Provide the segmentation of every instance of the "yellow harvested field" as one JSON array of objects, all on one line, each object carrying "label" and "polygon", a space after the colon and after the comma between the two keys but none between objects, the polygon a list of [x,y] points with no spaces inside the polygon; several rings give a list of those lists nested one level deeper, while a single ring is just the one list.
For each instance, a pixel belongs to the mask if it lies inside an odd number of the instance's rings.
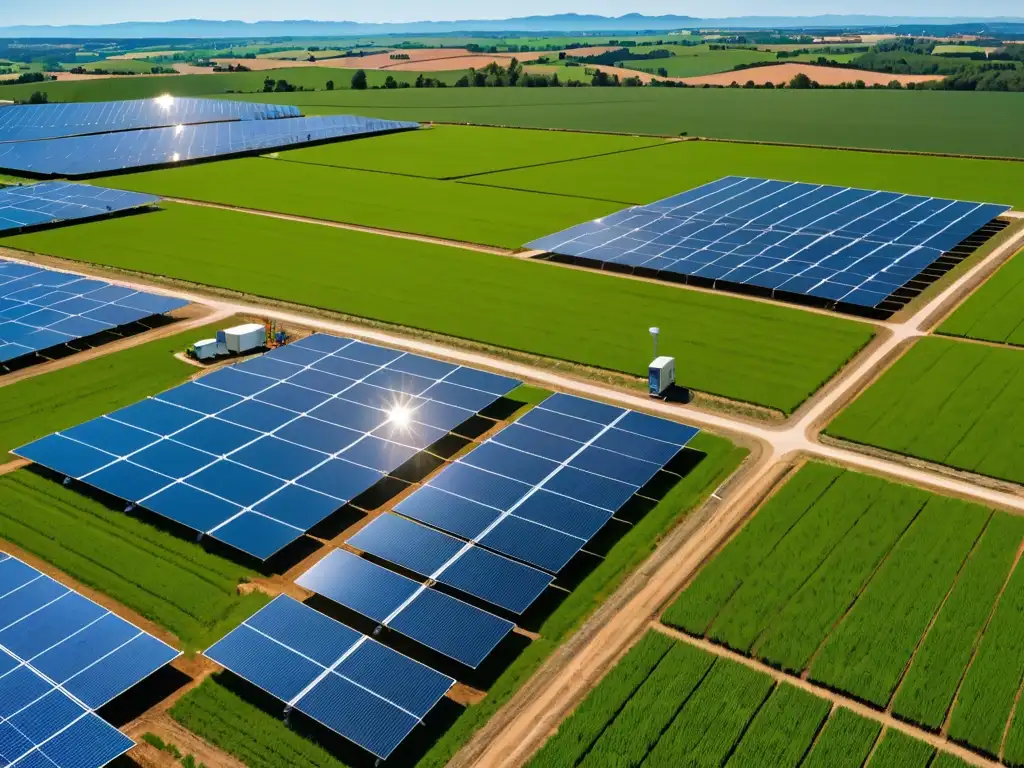
[{"label": "yellow harvested field", "polygon": [[743,84],[751,80],[759,86],[770,82],[777,85],[781,83],[788,84],[798,73],[804,73],[813,80],[823,85],[838,85],[862,80],[868,86],[877,84],[885,85],[895,79],[903,84],[933,81],[942,79],[942,75],[902,75],[841,68],[825,67],[801,63],[786,63],[784,64],[750,68],[697,77],[683,78],[682,82],[692,85],[702,85],[706,84],[728,86],[734,81]]}]

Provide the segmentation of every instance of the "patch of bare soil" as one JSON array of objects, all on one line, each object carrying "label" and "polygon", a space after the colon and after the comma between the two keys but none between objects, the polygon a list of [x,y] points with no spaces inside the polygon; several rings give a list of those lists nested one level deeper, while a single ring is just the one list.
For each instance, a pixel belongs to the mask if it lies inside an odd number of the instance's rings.
[{"label": "patch of bare soil", "polygon": [[902,84],[926,82],[943,79],[941,75],[902,75],[833,67],[827,67],[795,62],[790,63],[730,71],[697,77],[683,78],[682,82],[692,85],[714,85],[727,86],[734,82],[742,84],[751,81],[758,85],[763,85],[770,82],[775,85],[788,83],[801,72],[822,85],[838,85],[862,80],[866,85],[885,85],[895,79]]}]

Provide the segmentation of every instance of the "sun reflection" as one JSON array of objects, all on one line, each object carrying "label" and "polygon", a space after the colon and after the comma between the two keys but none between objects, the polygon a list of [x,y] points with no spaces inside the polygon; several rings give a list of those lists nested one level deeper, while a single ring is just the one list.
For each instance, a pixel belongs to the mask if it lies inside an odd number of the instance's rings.
[{"label": "sun reflection", "polygon": [[176,152],[172,154],[171,158],[171,162],[175,162],[175,163],[180,161],[181,157],[180,153]]},{"label": "sun reflection", "polygon": [[162,108],[167,109],[174,105],[175,98],[169,94],[164,94],[153,99],[155,103]]},{"label": "sun reflection", "polygon": [[399,404],[392,407],[389,413],[389,422],[406,429],[411,423],[411,411],[403,405]]},{"label": "sun reflection", "polygon": [[177,136],[182,134],[184,130],[184,125],[182,124],[177,124],[174,129],[174,135]]}]

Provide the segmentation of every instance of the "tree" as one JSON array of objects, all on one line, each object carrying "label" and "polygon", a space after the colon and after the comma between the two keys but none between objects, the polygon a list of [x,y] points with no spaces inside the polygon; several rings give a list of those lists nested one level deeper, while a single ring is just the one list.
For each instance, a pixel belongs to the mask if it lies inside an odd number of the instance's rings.
[{"label": "tree", "polygon": [[384,89],[398,89],[398,83],[394,77],[390,74],[385,78]]},{"label": "tree", "polygon": [[275,82],[271,77],[266,77],[263,84],[263,92],[273,92],[275,86]]},{"label": "tree", "polygon": [[859,79],[855,81],[854,86],[857,89],[865,89],[866,87],[865,81]]},{"label": "tree", "polygon": [[331,91],[335,90],[334,89],[335,85],[333,80],[328,80],[326,83],[326,90]]},{"label": "tree", "polygon": [[367,90],[367,73],[361,69],[356,71],[352,77],[351,84],[351,88],[354,90]]},{"label": "tree", "polygon": [[793,89],[810,89],[812,86],[812,82],[809,76],[802,72],[795,75],[791,80],[788,86]]},{"label": "tree", "polygon": [[415,88],[421,88],[425,87],[425,79],[424,74],[420,73],[417,78],[415,82]]},{"label": "tree", "polygon": [[470,79],[468,75],[464,75],[458,79],[455,84],[455,87],[470,87]]},{"label": "tree", "polygon": [[34,91],[29,98],[28,103],[36,105],[41,104],[45,104],[49,103],[48,95],[44,92],[38,91]]},{"label": "tree", "polygon": [[894,90],[901,90],[903,87],[901,82],[897,79],[893,79],[887,84],[887,88]]},{"label": "tree", "polygon": [[657,72],[659,76],[664,77],[668,77],[668,71],[666,68],[662,67],[658,68]]},{"label": "tree", "polygon": [[746,82],[743,87],[749,89],[757,88],[755,83],[752,79],[747,81]]},{"label": "tree", "polygon": [[507,70],[508,84],[510,86],[515,86],[522,75],[522,65],[518,62],[517,58],[513,57],[510,62]]}]

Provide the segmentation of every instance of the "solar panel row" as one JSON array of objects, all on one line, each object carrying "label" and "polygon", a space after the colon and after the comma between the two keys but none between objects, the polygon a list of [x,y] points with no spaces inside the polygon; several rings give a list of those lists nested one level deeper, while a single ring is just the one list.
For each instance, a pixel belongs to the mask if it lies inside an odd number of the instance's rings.
[{"label": "solar panel row", "polygon": [[205,655],[242,678],[381,758],[385,760],[456,682],[287,596],[280,596],[206,651]]},{"label": "solar panel row", "polygon": [[741,177],[728,177],[649,205],[631,208],[532,242],[529,248],[590,261],[718,282],[753,286],[768,291],[804,295],[831,302],[875,308],[943,255],[1010,207],[877,191]]},{"label": "solar panel row", "polygon": [[67,343],[159,314],[166,313],[187,305],[187,301],[113,285],[104,281],[0,258],[0,363]]},{"label": "solar panel row", "polygon": [[129,749],[134,743],[95,715],[94,711],[179,656],[179,652],[9,554],[0,552],[0,764],[44,768],[98,768]]},{"label": "solar panel row", "polygon": [[374,135],[418,128],[419,124],[346,115],[297,117],[271,120],[228,122],[187,125],[78,137],[0,144],[0,168],[41,176],[85,176],[158,166],[276,149],[328,140]]},{"label": "solar panel row", "polygon": [[16,454],[211,536],[260,559],[266,559],[481,410],[519,385],[516,380],[345,338],[316,334],[73,428],[53,434],[16,450]]},{"label": "solar panel row", "polygon": [[15,142],[187,124],[244,120],[258,120],[301,116],[298,107],[213,99],[183,98],[164,96],[150,99],[87,103],[70,103],[9,106],[0,111],[0,142]]},{"label": "solar panel row", "polygon": [[35,184],[0,188],[0,233],[7,234],[21,229],[67,221],[87,219],[156,204],[160,199],[151,195],[63,182],[46,182]]}]

